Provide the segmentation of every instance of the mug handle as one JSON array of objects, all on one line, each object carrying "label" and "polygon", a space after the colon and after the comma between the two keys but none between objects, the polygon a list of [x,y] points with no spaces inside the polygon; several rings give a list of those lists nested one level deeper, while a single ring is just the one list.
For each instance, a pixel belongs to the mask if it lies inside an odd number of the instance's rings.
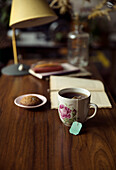
[{"label": "mug handle", "polygon": [[97,109],[98,108],[96,104],[92,103],[90,103],[89,106],[90,108],[92,106],[95,110],[93,114],[92,115],[87,117],[86,120],[87,122],[87,120],[92,118],[96,115]]}]

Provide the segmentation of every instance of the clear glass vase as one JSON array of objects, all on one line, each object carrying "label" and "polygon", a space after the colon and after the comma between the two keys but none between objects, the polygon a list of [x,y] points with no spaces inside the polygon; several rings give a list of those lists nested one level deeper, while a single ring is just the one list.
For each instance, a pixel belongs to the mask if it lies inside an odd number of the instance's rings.
[{"label": "clear glass vase", "polygon": [[74,31],[70,32],[69,31],[68,38],[68,61],[69,63],[74,65],[78,67],[84,67],[88,65],[89,61],[89,47],[88,49],[89,43],[89,34],[81,31],[81,29],[79,32],[79,29],[77,25],[75,25],[74,29],[75,27]]}]

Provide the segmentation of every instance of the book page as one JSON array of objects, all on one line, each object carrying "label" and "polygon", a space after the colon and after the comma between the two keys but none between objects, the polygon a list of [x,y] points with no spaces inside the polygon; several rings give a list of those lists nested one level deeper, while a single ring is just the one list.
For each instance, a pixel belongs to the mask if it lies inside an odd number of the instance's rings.
[{"label": "book page", "polygon": [[90,90],[91,94],[91,103],[93,103],[97,104],[98,108],[112,108],[111,104],[105,91],[103,92],[91,92]]},{"label": "book page", "polygon": [[98,80],[94,80],[79,78],[75,78],[63,76],[50,76],[50,90],[59,90],[65,88],[84,88],[90,91],[104,91],[104,86],[102,82]]}]

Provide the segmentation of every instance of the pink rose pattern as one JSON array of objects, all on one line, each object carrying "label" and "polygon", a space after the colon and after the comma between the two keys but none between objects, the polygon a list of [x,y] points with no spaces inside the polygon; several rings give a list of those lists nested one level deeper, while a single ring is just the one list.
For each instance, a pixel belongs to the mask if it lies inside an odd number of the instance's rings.
[{"label": "pink rose pattern", "polygon": [[69,119],[71,118],[71,113],[74,112],[75,112],[76,115],[76,110],[74,111],[73,109],[73,111],[69,108],[65,106],[62,104],[60,105],[59,106],[59,111],[61,114],[61,118],[64,119],[66,118]]}]

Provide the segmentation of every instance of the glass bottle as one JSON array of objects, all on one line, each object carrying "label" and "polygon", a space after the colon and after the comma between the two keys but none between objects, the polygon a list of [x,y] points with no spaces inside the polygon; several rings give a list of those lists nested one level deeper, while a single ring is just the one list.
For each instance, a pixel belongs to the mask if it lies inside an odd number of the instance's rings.
[{"label": "glass bottle", "polygon": [[69,63],[74,65],[78,67],[84,67],[88,65],[89,59],[89,53],[88,55],[89,51],[88,49],[89,41],[89,34],[84,32],[82,32],[81,28],[80,30],[81,26],[80,28],[77,23],[74,22],[74,31],[68,33],[68,61]]}]

